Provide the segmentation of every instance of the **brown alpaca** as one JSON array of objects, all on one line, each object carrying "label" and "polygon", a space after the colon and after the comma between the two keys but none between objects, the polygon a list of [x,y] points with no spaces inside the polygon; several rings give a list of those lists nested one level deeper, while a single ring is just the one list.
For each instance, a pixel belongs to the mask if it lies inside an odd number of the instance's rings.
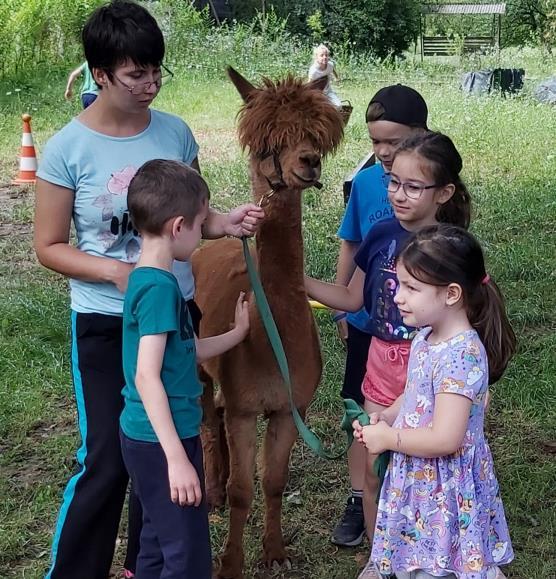
[{"label": "brown alpaca", "polygon": [[[321,358],[317,331],[304,287],[301,193],[303,189],[317,184],[320,177],[322,157],[337,147],[343,135],[342,116],[321,91],[323,78],[307,85],[292,76],[275,83],[265,78],[261,87],[256,88],[234,70],[229,68],[230,76],[245,102],[239,113],[239,136],[242,147],[249,149],[252,192],[255,202],[261,202],[266,214],[256,238],[256,258],[259,273],[287,355],[296,405],[303,417],[321,377]],[[230,521],[228,537],[216,576],[220,578],[242,578],[244,563],[243,534],[253,496],[257,416],[263,415],[268,421],[263,450],[262,482],[266,505],[265,526],[263,540],[264,560],[267,564],[288,562],[281,525],[282,496],[288,477],[290,452],[297,436],[283,382],[251,293],[249,300],[251,329],[247,339],[231,351],[204,364],[201,377],[205,383],[204,405],[205,419],[203,434],[208,501],[211,506],[222,506],[227,495],[230,508]],[[197,290],[196,299],[203,313],[201,336],[215,335],[229,329],[239,291],[250,289],[240,240],[225,239],[205,244],[192,258]],[[212,380],[221,386],[215,405],[224,411],[217,411],[214,404]]]}]

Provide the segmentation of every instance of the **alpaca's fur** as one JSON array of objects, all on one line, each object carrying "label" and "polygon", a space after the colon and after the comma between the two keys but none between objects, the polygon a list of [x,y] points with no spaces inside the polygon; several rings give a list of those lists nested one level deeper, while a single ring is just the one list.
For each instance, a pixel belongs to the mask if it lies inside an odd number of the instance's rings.
[{"label": "alpaca's fur", "polygon": [[[321,359],[317,332],[304,287],[301,190],[319,181],[321,157],[336,148],[344,134],[341,114],[321,92],[322,84],[318,81],[308,84],[290,77],[275,83],[266,79],[257,89],[232,69],[229,74],[245,102],[239,114],[239,133],[242,146],[249,150],[253,199],[263,202],[265,218],[256,237],[256,256],[259,273],[288,358],[296,407],[304,415],[321,377]],[[230,526],[227,542],[216,573],[217,578],[243,578],[243,533],[253,495],[253,480],[256,449],[256,420],[260,414],[269,420],[263,446],[262,481],[266,505],[265,528],[263,537],[264,559],[268,564],[287,561],[281,526],[282,495],[287,481],[291,449],[297,437],[285,388],[251,294],[249,304],[251,328],[247,339],[229,352],[204,364],[200,375],[205,383],[203,441],[205,457],[207,499],[212,506],[222,506],[227,496],[230,507]],[[201,336],[214,335],[228,330],[233,319],[234,306],[240,291],[250,289],[239,240],[225,239],[205,244],[192,258],[197,289],[196,299],[203,313]],[[268,197],[270,182],[280,184],[272,197]],[[212,381],[221,385],[215,404]]]}]

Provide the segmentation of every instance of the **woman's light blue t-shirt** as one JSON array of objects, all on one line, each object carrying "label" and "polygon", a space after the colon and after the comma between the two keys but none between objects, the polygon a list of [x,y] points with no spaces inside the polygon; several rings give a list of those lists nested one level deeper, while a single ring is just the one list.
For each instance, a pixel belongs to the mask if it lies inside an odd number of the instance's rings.
[{"label": "woman's light blue t-shirt", "polygon": [[[130,263],[136,263],[140,250],[140,240],[130,220],[127,204],[127,192],[130,181],[139,167],[148,160],[157,159],[177,160],[190,164],[198,155],[198,146],[189,127],[177,116],[151,109],[150,123],[144,131],[132,137],[112,137],[97,132],[87,127],[75,118],[49,140],[44,150],[37,174],[41,179],[74,191],[73,219],[77,238],[77,248],[91,255],[111,258]],[[72,310],[81,313],[122,314],[124,297],[114,284],[70,279]],[[175,273],[185,298],[190,299],[194,292],[194,284],[190,264],[175,262]]]}]

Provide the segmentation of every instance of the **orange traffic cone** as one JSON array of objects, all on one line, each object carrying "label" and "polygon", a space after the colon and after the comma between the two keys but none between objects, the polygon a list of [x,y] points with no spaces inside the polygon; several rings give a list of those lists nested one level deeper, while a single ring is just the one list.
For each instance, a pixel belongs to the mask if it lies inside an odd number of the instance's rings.
[{"label": "orange traffic cone", "polygon": [[12,184],[18,185],[27,184],[33,184],[36,182],[37,160],[30,123],[32,117],[28,114],[22,114],[23,126],[23,130],[21,152],[19,174],[17,178],[12,181]]}]

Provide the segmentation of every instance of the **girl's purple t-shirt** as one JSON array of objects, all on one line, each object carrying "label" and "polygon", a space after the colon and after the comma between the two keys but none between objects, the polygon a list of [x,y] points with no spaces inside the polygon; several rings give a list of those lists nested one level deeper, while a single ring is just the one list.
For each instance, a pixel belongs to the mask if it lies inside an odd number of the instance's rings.
[{"label": "girl's purple t-shirt", "polygon": [[473,330],[462,333],[445,342],[433,345],[427,342],[430,327],[418,332],[412,344],[403,403],[393,427],[401,429],[431,427],[436,394],[453,393],[467,397],[472,401],[467,429],[461,448],[454,454],[438,458],[420,458],[393,452],[381,492],[372,552],[372,558],[384,574],[421,569],[437,577],[453,573],[463,579],[486,579],[489,568],[508,563],[514,558],[490,450],[484,435],[485,400],[488,389],[488,367],[486,353],[477,333]]}]

